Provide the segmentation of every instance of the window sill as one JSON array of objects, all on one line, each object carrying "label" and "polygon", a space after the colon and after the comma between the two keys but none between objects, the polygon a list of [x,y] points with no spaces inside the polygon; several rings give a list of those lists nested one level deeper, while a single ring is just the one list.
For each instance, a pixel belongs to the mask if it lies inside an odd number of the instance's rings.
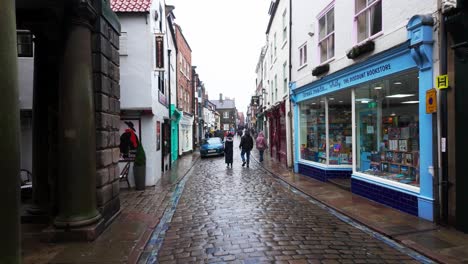
[{"label": "window sill", "polygon": [[392,189],[396,191],[403,192],[413,195],[419,195],[420,193],[420,187],[418,187],[385,179],[375,176],[361,172],[353,171],[352,178],[353,178],[371,183],[375,184]]},{"label": "window sill", "polygon": [[317,162],[300,159],[299,162],[300,163],[304,165],[310,166],[321,169],[326,170],[352,170],[352,165],[329,165]]},{"label": "window sill", "polygon": [[356,45],[360,45],[368,41],[373,40],[383,35],[384,33],[385,32],[381,31],[377,33],[372,36],[361,41],[357,43],[356,44]]},{"label": "window sill", "polygon": [[333,57],[325,61],[320,63],[319,66],[321,65],[328,64],[334,61],[335,59],[335,57]]},{"label": "window sill", "polygon": [[305,66],[306,68],[308,64],[306,63],[300,66],[298,66],[300,67],[296,70],[299,71],[305,68]]}]

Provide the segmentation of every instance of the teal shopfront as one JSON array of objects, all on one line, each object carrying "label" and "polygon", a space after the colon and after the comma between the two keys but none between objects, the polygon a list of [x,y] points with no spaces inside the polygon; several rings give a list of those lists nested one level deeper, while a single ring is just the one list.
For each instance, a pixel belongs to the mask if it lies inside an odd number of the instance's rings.
[{"label": "teal shopfront", "polygon": [[294,104],[295,171],[322,181],[328,181],[335,178],[350,178],[352,192],[400,210],[433,221],[433,173],[432,114],[426,114],[425,92],[433,87],[432,34],[432,19],[428,16],[415,16],[408,23],[408,40],[397,46],[302,87],[291,86],[291,97]]},{"label": "teal shopfront", "polygon": [[171,162],[175,162],[178,158],[179,140],[179,123],[182,116],[182,113],[178,110],[177,109],[174,104],[170,104],[171,118]]}]

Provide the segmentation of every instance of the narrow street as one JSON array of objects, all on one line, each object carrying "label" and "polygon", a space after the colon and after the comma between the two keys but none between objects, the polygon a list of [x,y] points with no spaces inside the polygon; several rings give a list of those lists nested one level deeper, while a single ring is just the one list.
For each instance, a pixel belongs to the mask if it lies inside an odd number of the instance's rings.
[{"label": "narrow street", "polygon": [[[250,168],[241,167],[240,152],[237,148],[234,154],[234,169],[226,168],[223,157],[217,157],[201,159],[185,177],[186,183],[172,219],[161,220],[160,225],[167,225],[168,231],[154,234],[140,260],[141,263],[157,261],[161,263],[218,262],[253,263],[278,261],[284,263],[411,263],[416,261],[347,223],[342,221],[327,211],[282,186],[276,179],[272,177],[255,161],[251,161]],[[162,245],[158,245],[156,241],[162,241]],[[235,146],[240,141],[236,139]]]}]

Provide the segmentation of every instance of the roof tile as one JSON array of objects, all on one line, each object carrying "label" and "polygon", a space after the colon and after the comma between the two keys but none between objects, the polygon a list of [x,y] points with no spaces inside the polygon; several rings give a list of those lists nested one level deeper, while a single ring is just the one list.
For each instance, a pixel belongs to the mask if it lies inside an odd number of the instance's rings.
[{"label": "roof tile", "polygon": [[114,12],[147,12],[150,10],[151,2],[153,0],[111,0],[111,7]]}]

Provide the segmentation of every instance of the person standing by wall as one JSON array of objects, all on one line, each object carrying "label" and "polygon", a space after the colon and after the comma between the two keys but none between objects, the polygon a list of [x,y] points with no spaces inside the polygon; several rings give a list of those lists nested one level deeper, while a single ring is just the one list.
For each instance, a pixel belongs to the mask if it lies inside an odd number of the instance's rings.
[{"label": "person standing by wall", "polygon": [[[243,166],[247,165],[247,167],[249,167],[250,159],[250,153],[253,148],[253,140],[248,130],[245,130],[244,134],[241,139],[241,141],[239,147],[241,150],[241,157],[243,162],[242,165]],[[245,154],[247,157],[247,159],[245,159]]]},{"label": "person standing by wall", "polygon": [[256,147],[259,152],[259,161],[262,162],[263,160],[263,155],[265,150],[268,147],[265,139],[263,131],[260,131],[256,140]]}]

